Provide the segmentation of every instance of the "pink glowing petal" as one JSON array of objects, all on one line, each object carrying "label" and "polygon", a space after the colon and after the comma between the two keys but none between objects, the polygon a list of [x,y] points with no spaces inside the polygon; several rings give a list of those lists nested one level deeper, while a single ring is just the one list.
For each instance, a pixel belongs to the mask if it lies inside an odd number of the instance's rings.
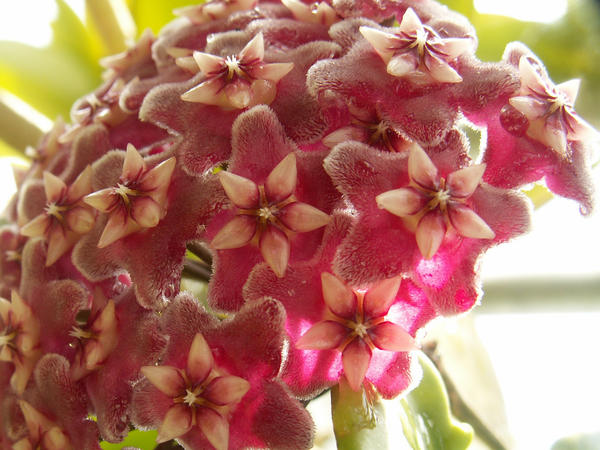
[{"label": "pink glowing petal", "polygon": [[240,208],[249,209],[254,208],[258,205],[259,195],[257,186],[253,181],[230,172],[222,171],[218,173],[219,180],[224,189],[226,194],[234,205]]},{"label": "pink glowing petal", "polygon": [[538,99],[527,96],[517,96],[509,99],[509,103],[516,109],[524,115],[530,120],[534,120],[544,116],[548,109],[548,104]]},{"label": "pink glowing petal", "polygon": [[340,346],[348,334],[349,330],[338,322],[328,320],[326,321],[319,322],[311,327],[308,331],[301,336],[296,343],[296,348],[303,350],[321,350],[334,349]]},{"label": "pink glowing petal", "polygon": [[318,209],[305,203],[298,202],[294,202],[285,207],[279,212],[278,217],[290,230],[297,232],[308,232],[317,229],[326,225],[330,222],[330,216]]},{"label": "pink glowing petal", "polygon": [[92,167],[88,165],[78,176],[71,186],[68,189],[67,199],[68,203],[74,203],[82,198],[86,195],[92,192],[92,178],[93,172]]},{"label": "pink glowing petal", "polygon": [[202,396],[211,402],[217,405],[222,406],[239,402],[249,390],[251,386],[249,382],[242,378],[235,376],[222,376],[214,379],[208,384],[202,394]]},{"label": "pink glowing petal", "polygon": [[262,61],[264,58],[264,40],[262,32],[260,32],[252,38],[240,52],[238,56],[240,61],[246,63],[252,63]]},{"label": "pink glowing petal", "polygon": [[237,215],[226,224],[221,229],[212,240],[210,244],[212,248],[220,250],[240,248],[248,244],[251,240],[256,232],[257,222],[253,216],[245,215]]},{"label": "pink glowing petal", "polygon": [[176,397],[183,394],[185,387],[185,382],[179,369],[171,366],[143,366],[140,370],[143,375],[158,389],[167,396],[172,397]]},{"label": "pink glowing petal", "polygon": [[435,56],[430,56],[426,58],[426,64],[428,71],[432,78],[440,82],[447,83],[458,83],[462,81],[462,77],[445,61]]},{"label": "pink glowing petal", "polygon": [[213,367],[214,361],[211,350],[206,341],[201,333],[196,333],[193,340],[188,354],[187,365],[187,371],[189,375],[195,383],[199,383],[205,380]]},{"label": "pink glowing petal", "polygon": [[486,164],[475,164],[456,171],[449,174],[447,180],[447,186],[449,187],[452,197],[456,197],[465,198],[470,197],[478,186],[482,178],[486,168]]},{"label": "pink glowing petal", "polygon": [[95,215],[89,207],[78,206],[73,208],[65,213],[65,219],[68,226],[73,232],[80,234],[84,234],[91,230],[95,221]]},{"label": "pink glowing petal", "polygon": [[146,192],[166,187],[169,185],[176,163],[175,157],[171,157],[151,169],[142,176],[140,184],[140,189]]},{"label": "pink glowing petal", "polygon": [[292,70],[294,66],[294,63],[272,63],[268,64],[265,64],[252,69],[251,72],[252,76],[265,80],[268,80],[276,83],[280,80]]},{"label": "pink glowing petal", "polygon": [[339,317],[349,319],[353,319],[356,309],[356,298],[354,293],[348,286],[335,276],[327,272],[323,272],[321,275],[323,297],[325,302],[331,311]]},{"label": "pink glowing petal", "polygon": [[105,213],[109,211],[112,207],[115,201],[114,192],[114,188],[107,188],[97,191],[84,197],[83,201],[101,212]]},{"label": "pink glowing petal", "polygon": [[277,276],[280,278],[285,274],[290,254],[290,244],[287,236],[280,230],[273,226],[268,226],[262,234],[259,245],[261,253],[265,261]]},{"label": "pink glowing petal", "polygon": [[214,446],[216,450],[227,450],[229,441],[229,423],[224,417],[214,410],[209,408],[202,407],[197,410],[197,424],[209,442]]},{"label": "pink glowing petal", "polygon": [[355,391],[358,391],[361,387],[370,363],[372,351],[362,339],[354,339],[351,343],[347,345],[342,354],[342,361],[345,375],[351,388]]},{"label": "pink glowing petal", "polygon": [[294,153],[290,153],[285,157],[272,169],[267,178],[265,184],[265,192],[269,201],[281,201],[293,194],[297,183],[297,176],[296,157]]},{"label": "pink glowing petal", "polygon": [[405,12],[402,18],[401,22],[399,26],[399,30],[401,33],[412,34],[420,30],[423,30],[423,26],[421,21],[417,15],[412,8],[408,8]]},{"label": "pink glowing petal", "polygon": [[136,149],[132,144],[128,144],[126,151],[121,178],[122,181],[129,180],[127,181],[137,180],[142,173],[146,170],[146,166],[144,161],[142,157]]},{"label": "pink glowing petal", "polygon": [[133,220],[143,228],[151,228],[156,226],[159,222],[162,216],[163,211],[160,205],[155,202],[151,197],[137,197],[132,199],[130,213]]},{"label": "pink glowing petal", "polygon": [[49,172],[45,171],[43,175],[44,187],[48,203],[53,202],[60,200],[63,195],[66,191],[67,187],[63,181],[59,178]]},{"label": "pink glowing petal", "polygon": [[223,86],[223,81],[217,77],[203,82],[187,91],[181,95],[181,99],[185,101],[200,103],[211,105],[217,105],[221,102],[219,93]]},{"label": "pink glowing petal", "polygon": [[387,64],[387,72],[391,75],[398,77],[402,77],[406,75],[415,71],[419,66],[417,58],[412,54],[408,53],[404,53],[391,57]]},{"label": "pink glowing petal", "polygon": [[564,95],[570,105],[574,105],[575,101],[577,97],[581,82],[581,79],[573,79],[556,85],[556,89]]},{"label": "pink glowing petal", "polygon": [[51,224],[52,219],[46,214],[44,213],[37,216],[21,228],[20,232],[23,236],[32,237],[40,237],[45,235],[48,228]]},{"label": "pink glowing petal", "polygon": [[418,225],[416,232],[416,238],[417,244],[421,253],[425,259],[430,259],[438,250],[444,238],[446,227],[442,215],[436,210],[430,212],[423,216]]},{"label": "pink glowing petal", "polygon": [[358,29],[363,36],[374,48],[386,64],[394,54],[394,48],[397,44],[398,38],[393,34],[389,33],[373,28],[365,26],[362,26]]},{"label": "pink glowing petal", "polygon": [[225,65],[225,60],[221,57],[210,54],[197,51],[193,51],[193,58],[200,69],[207,76],[222,69]]},{"label": "pink glowing petal", "polygon": [[228,83],[224,89],[225,94],[231,106],[238,109],[242,109],[248,107],[251,103],[253,99],[253,93],[250,85],[244,80],[238,80],[231,83]]},{"label": "pink glowing petal", "polygon": [[408,170],[411,180],[426,189],[436,189],[438,178],[438,173],[437,169],[425,151],[418,145],[411,146],[411,148],[408,160]]},{"label": "pink glowing petal", "polygon": [[389,279],[383,280],[367,291],[364,297],[364,312],[366,318],[372,318],[384,316],[386,315],[390,307],[396,298],[401,282],[401,277],[395,277]]},{"label": "pink glowing petal", "polygon": [[103,248],[122,238],[140,230],[140,226],[119,210],[118,212],[110,215],[102,234],[97,245],[99,248]]},{"label": "pink glowing petal", "polygon": [[483,239],[492,239],[496,236],[494,232],[481,217],[468,207],[464,205],[453,205],[447,208],[450,222],[460,235],[470,238]]},{"label": "pink glowing petal", "polygon": [[401,352],[411,351],[417,349],[415,342],[411,335],[399,326],[391,322],[386,321],[377,325],[369,330],[369,334],[373,342],[379,349],[388,351]]},{"label": "pink glowing petal", "polygon": [[380,193],[375,199],[377,204],[380,209],[384,209],[392,214],[401,217],[414,214],[419,211],[425,206],[427,199],[413,188],[402,188]]},{"label": "pink glowing petal", "polygon": [[175,404],[167,412],[158,430],[157,443],[162,443],[181,436],[187,433],[193,426],[191,409],[182,404]]}]

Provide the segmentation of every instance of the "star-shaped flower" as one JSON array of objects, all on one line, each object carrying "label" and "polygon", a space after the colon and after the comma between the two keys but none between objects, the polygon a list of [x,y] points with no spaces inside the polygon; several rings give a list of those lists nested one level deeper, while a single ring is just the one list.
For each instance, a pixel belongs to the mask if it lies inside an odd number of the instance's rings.
[{"label": "star-shaped flower", "polygon": [[285,273],[290,253],[290,245],[289,238],[292,234],[311,231],[324,226],[329,222],[329,215],[310,205],[297,201],[294,196],[297,178],[296,157],[294,153],[289,153],[269,174],[264,185],[258,185],[250,179],[228,172],[220,172],[219,177],[227,195],[237,210],[237,215],[224,226],[211,241],[211,246],[217,250],[240,248],[252,242],[257,243],[264,259],[274,272],[280,277]]},{"label": "star-shaped flower", "polygon": [[308,4],[298,0],[282,0],[282,2],[292,13],[296,19],[303,22],[319,24],[329,26],[336,22],[340,19],[334,9],[325,1],[318,1]]},{"label": "star-shaped flower", "polygon": [[191,22],[200,24],[227,17],[233,12],[249,10],[255,7],[257,3],[257,0],[210,0],[200,5],[196,5],[179,8],[174,10],[174,14],[187,17]]},{"label": "star-shaped flower", "polygon": [[426,260],[434,256],[443,241],[448,225],[452,226],[461,236],[479,239],[494,239],[495,233],[466,203],[479,184],[485,170],[485,164],[472,165],[452,172],[445,178],[439,176],[437,169],[423,149],[416,144],[409,153],[408,168],[411,186],[383,192],[376,197],[378,206],[397,216],[408,218],[416,222],[415,235],[419,249]]},{"label": "star-shaped flower", "polygon": [[186,369],[181,369],[171,366],[145,366],[140,370],[156,388],[173,399],[173,404],[168,410],[158,431],[157,443],[163,442],[184,435],[195,426],[199,427],[210,443],[219,450],[228,448],[229,432],[228,411],[238,403],[250,388],[250,384],[242,378],[223,373],[215,366],[211,351],[201,333],[196,333],[188,354]]},{"label": "star-shaped flower", "polygon": [[293,69],[294,63],[264,63],[264,39],[262,33],[257,33],[237,55],[230,55],[225,58],[202,52],[194,52],[193,57],[201,71],[206,75],[203,82],[181,95],[181,100],[220,106],[224,108],[235,108],[240,109],[259,104],[270,104],[276,96],[276,83]]},{"label": "star-shaped flower", "polygon": [[124,237],[143,229],[155,227],[166,214],[167,206],[167,192],[170,184],[171,176],[175,167],[175,158],[171,157],[151,169],[147,167],[142,157],[132,144],[128,144],[121,176],[117,186],[104,189],[88,195],[84,198],[85,202],[101,212],[108,214],[109,218],[98,243],[98,248],[103,248]]},{"label": "star-shaped flower", "polygon": [[61,427],[34,408],[31,404],[24,400],[20,400],[19,405],[24,417],[29,434],[15,443],[12,449],[19,450],[27,450],[39,448],[54,450],[73,449],[69,438],[61,428]]},{"label": "star-shaped flower", "polygon": [[567,156],[567,141],[583,141],[589,139],[597,138],[598,134],[591,125],[579,117],[573,108],[581,80],[575,79],[554,86],[532,58],[525,55],[519,59],[519,70],[521,78],[521,88],[518,96],[512,97],[509,101],[511,105],[528,118],[529,124],[527,131],[528,135],[554,149],[562,156]]},{"label": "star-shaped flower", "polygon": [[400,284],[400,278],[387,279],[367,291],[361,290],[352,290],[332,274],[325,272],[321,274],[323,297],[328,309],[323,320],[312,326],[296,343],[297,348],[315,350],[338,349],[342,354],[342,362],[345,375],[352,389],[359,390],[362,385],[369,366],[374,348],[395,352],[404,352],[416,349],[412,336],[399,326],[389,321],[385,317],[396,297]]},{"label": "star-shaped flower", "polygon": [[52,265],[78,241],[81,235],[91,230],[95,220],[95,214],[92,208],[82,202],[84,197],[92,192],[92,168],[88,166],[69,187],[59,178],[49,172],[44,172],[43,178],[47,204],[44,212],[33,219],[22,227],[21,234],[30,237],[44,237],[48,242],[48,250],[46,260],[46,266]]},{"label": "star-shaped flower", "polygon": [[426,80],[445,83],[459,83],[463,79],[449,63],[473,48],[473,40],[469,38],[443,38],[432,28],[423,24],[412,8],[408,8],[405,13],[398,29],[392,33],[365,26],[360,27],[361,34],[370,42],[387,66],[387,71],[390,75],[401,77],[409,75],[419,79],[425,75]]}]

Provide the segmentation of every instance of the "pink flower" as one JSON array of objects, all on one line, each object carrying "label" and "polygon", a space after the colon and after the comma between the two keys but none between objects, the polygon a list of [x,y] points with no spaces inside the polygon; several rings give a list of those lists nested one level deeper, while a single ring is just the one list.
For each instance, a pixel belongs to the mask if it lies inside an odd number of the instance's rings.
[{"label": "pink flower", "polygon": [[310,4],[305,3],[299,0],[282,0],[282,2],[293,14],[296,19],[303,22],[322,24],[329,26],[341,19],[327,1],[317,1]]},{"label": "pink flower", "polygon": [[234,12],[248,10],[253,8],[257,5],[257,0],[210,0],[203,4],[184,7],[176,9],[173,12],[177,15],[186,17],[193,23],[205,23],[219,19],[225,18]]}]

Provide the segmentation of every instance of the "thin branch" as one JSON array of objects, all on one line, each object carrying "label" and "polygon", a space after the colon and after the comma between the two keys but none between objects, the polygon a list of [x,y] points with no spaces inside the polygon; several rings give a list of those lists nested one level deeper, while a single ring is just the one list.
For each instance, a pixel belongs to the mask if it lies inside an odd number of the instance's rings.
[{"label": "thin branch", "polygon": [[205,262],[208,266],[212,266],[212,255],[208,249],[202,245],[196,242],[189,242],[187,245],[187,250]]},{"label": "thin branch", "polygon": [[196,261],[186,258],[184,264],[183,275],[193,278],[208,282],[212,276],[212,272],[210,268],[206,265],[200,262]]}]

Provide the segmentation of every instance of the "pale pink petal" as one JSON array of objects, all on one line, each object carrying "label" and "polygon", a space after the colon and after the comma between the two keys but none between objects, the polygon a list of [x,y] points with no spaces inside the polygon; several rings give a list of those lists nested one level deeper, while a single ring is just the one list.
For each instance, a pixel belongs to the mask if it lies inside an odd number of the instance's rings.
[{"label": "pale pink petal", "polygon": [[348,329],[339,323],[334,321],[323,321],[315,324],[305,333],[300,338],[295,344],[296,348],[302,349],[319,350],[334,349],[340,346],[345,338],[348,336]]},{"label": "pale pink petal", "polygon": [[143,175],[140,184],[140,188],[146,192],[163,187],[168,186],[173,172],[175,168],[176,161],[173,156],[154,167]]},{"label": "pale pink petal", "polygon": [[210,244],[212,248],[220,250],[239,248],[244,246],[250,242],[256,231],[257,221],[254,216],[242,215],[237,215],[226,224],[223,227],[212,240]]},{"label": "pale pink petal", "polygon": [[278,201],[283,200],[293,194],[296,187],[297,179],[296,154],[290,152],[286,157],[281,160],[272,170],[269,174],[265,183],[265,191],[269,201]]},{"label": "pale pink petal", "polygon": [[437,81],[445,83],[458,83],[462,81],[462,77],[445,61],[435,56],[430,56],[426,58],[426,65],[428,69],[429,75]]},{"label": "pale pink petal", "polygon": [[192,419],[192,413],[189,407],[182,404],[176,404],[169,409],[166,414],[161,425],[158,430],[157,443],[162,443],[181,436],[187,433],[191,429],[193,424]]},{"label": "pale pink petal", "polygon": [[230,172],[222,171],[218,173],[219,179],[228,197],[235,206],[246,209],[256,208],[258,204],[259,198],[258,187],[253,181]]},{"label": "pale pink petal", "polygon": [[44,213],[37,216],[21,228],[20,232],[23,236],[32,237],[41,237],[45,235],[47,231],[51,224],[52,219],[46,214]]},{"label": "pale pink petal", "polygon": [[268,105],[272,103],[276,96],[277,92],[277,88],[275,83],[268,80],[258,79],[253,81],[250,88],[252,93],[252,99],[251,106],[260,104],[264,104]]},{"label": "pale pink petal", "polygon": [[206,341],[201,333],[196,333],[193,340],[188,354],[187,365],[187,371],[189,375],[195,383],[199,383],[205,380],[212,368],[214,363],[212,352]]},{"label": "pale pink petal", "polygon": [[569,139],[576,140],[598,140],[598,133],[595,128],[588,123],[576,114],[568,114],[566,118],[567,124],[567,135]]},{"label": "pale pink petal", "polygon": [[436,48],[442,51],[446,55],[448,60],[452,60],[463,54],[472,50],[474,46],[474,40],[467,38],[443,38],[440,42],[436,44]]},{"label": "pale pink petal", "polygon": [[49,431],[44,434],[42,441],[42,448],[49,450],[66,450],[71,449],[70,441],[68,437],[58,426],[53,426]]},{"label": "pale pink petal", "polygon": [[509,99],[509,103],[516,109],[524,115],[530,120],[534,120],[541,117],[546,113],[548,109],[548,105],[547,103],[531,97],[527,96],[517,96]]},{"label": "pale pink petal", "polygon": [[380,209],[384,209],[392,214],[401,217],[415,214],[425,206],[427,199],[413,188],[400,188],[398,189],[392,190],[379,194],[375,199],[377,204]]},{"label": "pale pink petal", "polygon": [[240,52],[238,56],[240,61],[245,63],[258,62],[262,61],[264,58],[264,40],[262,32],[260,32],[252,38]]},{"label": "pale pink petal", "polygon": [[171,366],[143,366],[140,370],[143,375],[158,389],[166,395],[173,398],[182,395],[185,391],[185,382],[179,369]]},{"label": "pale pink petal", "polygon": [[339,317],[347,319],[354,319],[354,315],[356,310],[356,297],[353,291],[337,277],[327,272],[323,272],[321,275],[323,297],[325,302],[331,311]]},{"label": "pale pink petal", "polygon": [[350,386],[354,391],[358,391],[362,385],[371,360],[371,350],[362,339],[354,339],[351,343],[347,345],[342,354],[342,361],[344,372]]},{"label": "pale pink petal", "polygon": [[264,64],[250,70],[250,74],[256,78],[264,79],[265,80],[269,80],[276,83],[280,80],[292,70],[295,64],[291,63],[276,63]]},{"label": "pale pink petal", "polygon": [[365,317],[369,319],[386,315],[389,309],[396,297],[401,281],[401,277],[394,277],[381,281],[367,291],[364,297],[364,309]]},{"label": "pale pink petal", "polygon": [[330,216],[316,208],[305,203],[298,202],[294,202],[285,207],[279,212],[278,217],[287,227],[296,232],[306,232],[314,230],[327,225],[330,221]]},{"label": "pale pink petal", "polygon": [[197,410],[197,422],[199,427],[209,442],[214,446],[216,450],[227,450],[229,441],[229,424],[227,420],[217,412],[209,408],[202,407]]},{"label": "pale pink petal", "polygon": [[59,200],[66,191],[67,187],[61,179],[49,172],[45,171],[43,174],[44,187],[48,203],[55,202]]},{"label": "pale pink petal", "polygon": [[413,54],[409,53],[404,53],[393,57],[388,61],[387,66],[387,72],[391,75],[397,77],[402,77],[417,70],[418,66],[418,60]]},{"label": "pale pink petal", "polygon": [[326,136],[322,140],[323,144],[332,149],[337,144],[350,140],[362,141],[364,135],[362,131],[356,127],[352,126],[347,126],[334,131]]},{"label": "pale pink petal", "polygon": [[77,207],[73,208],[65,213],[66,222],[69,228],[74,232],[80,234],[84,234],[90,231],[95,221],[95,215],[93,211],[88,207],[77,206]]},{"label": "pale pink petal", "polygon": [[141,174],[146,170],[146,166],[142,157],[137,150],[132,144],[128,144],[122,170],[121,180],[129,180],[127,181],[137,180]]},{"label": "pale pink petal", "polygon": [[161,206],[156,203],[151,197],[135,197],[131,199],[131,208],[130,213],[133,220],[143,228],[151,228],[157,225],[162,217],[163,213]]},{"label": "pale pink petal", "polygon": [[195,51],[193,53],[193,58],[202,72],[207,75],[218,71],[222,69],[225,65],[225,60],[221,57],[206,53]]},{"label": "pale pink petal", "polygon": [[382,350],[398,352],[404,352],[418,349],[411,335],[399,326],[391,322],[386,321],[370,329],[369,334],[374,344]]},{"label": "pale pink petal", "polygon": [[533,92],[546,92],[548,87],[546,83],[544,83],[540,75],[532,63],[526,55],[522,55],[519,61],[519,72],[521,79],[521,92],[527,95]]},{"label": "pale pink petal", "polygon": [[438,250],[445,236],[446,228],[443,217],[441,215],[438,211],[432,211],[423,216],[419,223],[416,232],[416,238],[417,244],[421,253],[425,259],[430,259]]},{"label": "pale pink petal", "polygon": [[219,406],[238,403],[251,387],[249,382],[242,378],[235,376],[222,376],[214,379],[210,382],[201,395],[211,402]]},{"label": "pale pink petal", "polygon": [[574,79],[567,81],[560,84],[556,85],[556,89],[564,95],[570,105],[574,105],[575,101],[577,97],[581,82],[581,79]]},{"label": "pale pink petal", "polygon": [[475,164],[456,171],[449,174],[447,180],[447,185],[450,190],[452,197],[458,197],[465,198],[471,196],[479,185],[486,168],[486,164]]},{"label": "pale pink petal", "polygon": [[113,188],[106,188],[88,195],[83,199],[85,203],[100,211],[105,213],[109,211],[113,206],[115,202],[115,196]]},{"label": "pale pink petal", "polygon": [[408,160],[408,170],[411,180],[426,189],[430,189],[437,190],[438,177],[438,173],[437,169],[425,151],[418,145],[411,146],[411,148]]},{"label": "pale pink petal", "polygon": [[408,8],[405,12],[402,18],[401,22],[399,26],[399,30],[401,33],[412,34],[420,30],[423,30],[423,26],[421,21],[417,15],[412,8]]},{"label": "pale pink petal", "polygon": [[5,324],[8,322],[8,314],[11,309],[11,303],[7,300],[1,297],[0,298],[0,317]]},{"label": "pale pink petal", "polygon": [[120,211],[110,215],[109,218],[97,245],[99,248],[103,248],[128,235],[140,230],[140,226],[123,213]]},{"label": "pale pink petal", "polygon": [[31,438],[39,439],[40,435],[40,430],[46,430],[55,425],[44,415],[36,409],[28,402],[20,399],[18,402]]},{"label": "pale pink petal", "polygon": [[260,251],[265,261],[277,276],[280,278],[285,274],[290,253],[290,245],[287,236],[280,230],[273,226],[267,226],[266,230],[262,234],[260,240]]},{"label": "pale pink petal", "polygon": [[394,54],[394,49],[398,40],[394,34],[389,33],[366,26],[362,26],[358,29],[363,36],[374,48],[381,57],[386,64]]},{"label": "pale pink petal", "polygon": [[490,228],[482,218],[469,208],[463,205],[453,205],[448,208],[448,213],[450,222],[460,235],[470,238],[485,239],[493,239],[495,235],[494,231]]},{"label": "pale pink petal", "polygon": [[220,101],[219,91],[223,88],[223,81],[218,78],[214,78],[204,82],[187,91],[181,95],[181,100],[200,103],[211,105],[218,105]]},{"label": "pale pink petal", "polygon": [[68,203],[74,203],[79,200],[86,195],[92,192],[92,178],[93,172],[92,167],[88,165],[79,175],[73,183],[68,189]]},{"label": "pale pink petal", "polygon": [[248,107],[251,103],[253,99],[253,93],[249,84],[244,80],[239,80],[227,84],[224,90],[226,96],[231,106],[238,109],[242,109]]},{"label": "pale pink petal", "polygon": [[62,227],[56,225],[49,234],[48,239],[48,246],[46,258],[46,267],[50,267],[54,263],[73,246],[77,239],[77,236],[72,233],[68,237]]}]

